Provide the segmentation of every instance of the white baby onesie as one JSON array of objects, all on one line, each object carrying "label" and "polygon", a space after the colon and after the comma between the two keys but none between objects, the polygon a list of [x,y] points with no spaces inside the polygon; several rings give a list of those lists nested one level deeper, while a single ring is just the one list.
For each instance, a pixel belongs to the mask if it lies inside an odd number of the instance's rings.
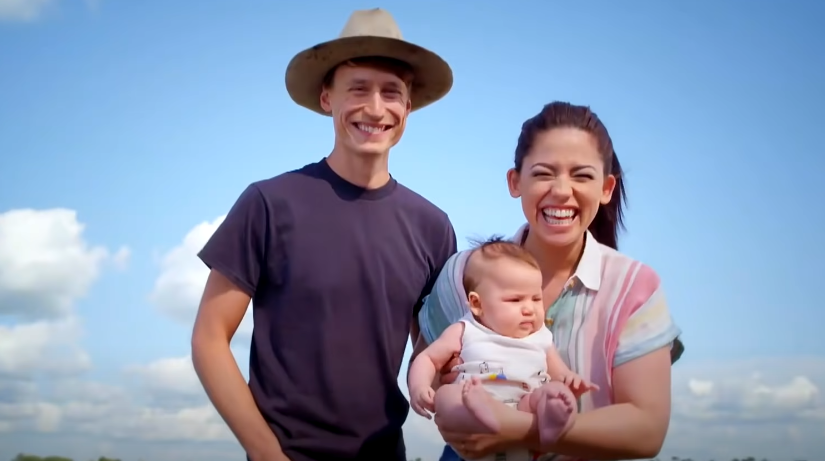
[{"label": "white baby onesie", "polygon": [[[465,324],[462,339],[462,349],[460,355],[463,363],[452,369],[459,372],[459,381],[468,380],[475,376],[481,378],[484,388],[498,400],[515,407],[522,397],[548,381],[547,368],[547,352],[553,345],[553,336],[549,329],[542,327],[536,332],[524,338],[512,338],[500,335],[476,321],[472,314],[469,313],[459,321]],[[528,450],[514,450],[506,453],[500,453],[484,458],[484,461],[528,461],[534,459]]]}]

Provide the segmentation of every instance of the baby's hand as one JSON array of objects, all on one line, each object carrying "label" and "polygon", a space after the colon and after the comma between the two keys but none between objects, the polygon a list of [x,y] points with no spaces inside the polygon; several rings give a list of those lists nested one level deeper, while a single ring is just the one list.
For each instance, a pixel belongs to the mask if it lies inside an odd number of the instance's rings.
[{"label": "baby's hand", "polygon": [[411,407],[416,413],[428,419],[433,419],[430,413],[434,413],[434,398],[435,392],[430,386],[418,389],[411,390]]},{"label": "baby's hand", "polygon": [[596,385],[586,381],[577,374],[571,371],[562,377],[562,382],[569,387],[569,388],[577,398],[589,391],[595,391],[600,388]]}]

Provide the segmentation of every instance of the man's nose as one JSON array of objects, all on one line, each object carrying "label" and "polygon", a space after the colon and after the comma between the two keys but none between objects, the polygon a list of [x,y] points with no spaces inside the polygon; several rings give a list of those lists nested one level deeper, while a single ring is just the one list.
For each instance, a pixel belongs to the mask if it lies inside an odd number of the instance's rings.
[{"label": "man's nose", "polygon": [[367,101],[364,108],[364,113],[369,117],[378,120],[382,119],[384,115],[384,104],[383,100],[379,91],[374,91]]}]

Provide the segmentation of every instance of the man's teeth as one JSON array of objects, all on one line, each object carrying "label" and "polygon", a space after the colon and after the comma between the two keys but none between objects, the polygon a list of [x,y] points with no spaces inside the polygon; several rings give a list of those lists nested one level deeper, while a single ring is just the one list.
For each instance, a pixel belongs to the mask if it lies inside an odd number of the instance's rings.
[{"label": "man's teeth", "polygon": [[552,225],[558,225],[569,224],[575,218],[576,212],[570,209],[555,209],[550,208],[542,210],[542,212],[546,222]]},{"label": "man's teeth", "polygon": [[375,133],[379,133],[385,130],[387,126],[372,126],[364,124],[357,124],[358,129],[366,132],[374,134]]}]

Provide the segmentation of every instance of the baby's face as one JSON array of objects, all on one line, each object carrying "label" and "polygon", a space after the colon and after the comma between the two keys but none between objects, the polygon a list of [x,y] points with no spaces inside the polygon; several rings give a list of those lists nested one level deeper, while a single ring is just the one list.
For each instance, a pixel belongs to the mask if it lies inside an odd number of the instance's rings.
[{"label": "baby's face", "polygon": [[475,291],[469,294],[470,307],[474,315],[487,327],[501,335],[516,338],[526,337],[542,328],[544,324],[544,307],[542,297],[542,276],[540,271],[523,262],[506,258],[498,258],[491,261],[484,262],[485,268]]}]

